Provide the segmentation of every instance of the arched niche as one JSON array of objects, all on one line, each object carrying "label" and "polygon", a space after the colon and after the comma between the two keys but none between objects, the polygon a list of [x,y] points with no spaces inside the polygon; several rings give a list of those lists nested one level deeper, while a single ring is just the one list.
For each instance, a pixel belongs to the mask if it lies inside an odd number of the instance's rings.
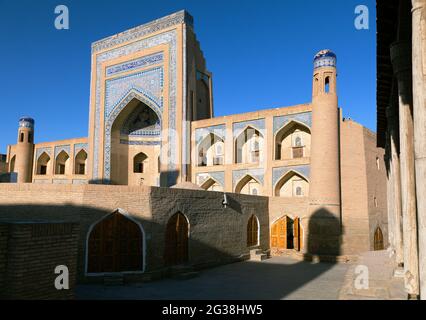
[{"label": "arched niche", "polygon": [[259,221],[256,215],[252,215],[249,219],[247,225],[247,247],[254,247],[259,246],[260,242],[260,226]]},{"label": "arched niche", "polygon": [[164,261],[166,266],[182,265],[189,261],[189,221],[185,215],[180,212],[176,212],[169,220],[166,226]]},{"label": "arched niche", "polygon": [[9,172],[15,172],[15,165],[16,159],[16,155],[15,155],[11,158],[9,168]]},{"label": "arched niche", "polygon": [[37,160],[36,173],[38,175],[46,175],[51,174],[51,159],[49,155],[45,152],[43,152],[39,157]]},{"label": "arched niche", "polygon": [[[161,126],[160,115],[148,105],[134,97],[121,111],[112,123],[110,143],[111,143],[110,154],[110,179],[112,184],[123,185],[155,185],[159,173],[156,165],[148,165],[147,159],[157,159],[160,155],[160,145],[151,142],[156,141],[160,142]],[[139,162],[139,157],[143,154],[147,158]],[[138,170],[135,170],[135,161],[138,162]],[[139,172],[139,169],[143,169],[143,172]]]},{"label": "arched niche", "polygon": [[247,175],[241,179],[237,184],[235,188],[235,192],[237,193],[251,195],[262,195],[262,186],[259,181],[250,175]]},{"label": "arched niche", "polygon": [[311,132],[309,128],[305,125],[299,122],[295,121],[291,121],[284,126],[279,130],[275,136],[275,160],[283,160],[299,158],[310,157],[311,137]]},{"label": "arched niche", "polygon": [[84,175],[88,172],[86,172],[87,168],[87,152],[83,149],[79,151],[75,157],[75,159],[74,164],[75,162],[74,169],[76,171],[74,171],[76,175]]},{"label": "arched niche", "polygon": [[298,173],[294,171],[290,171],[284,175],[276,184],[274,189],[274,193],[276,197],[307,197],[309,194],[309,182],[305,177]]},{"label": "arched niche", "polygon": [[70,158],[67,152],[63,150],[56,156],[55,163],[55,175],[64,175],[68,174],[69,165],[70,161]]},{"label": "arched niche", "polygon": [[218,182],[212,178],[208,178],[201,186],[204,190],[209,191],[223,192],[223,186]]},{"label": "arched niche", "polygon": [[205,136],[197,146],[197,166],[210,166],[223,165],[225,157],[225,144],[223,139],[217,135],[213,133],[209,133],[209,134]]},{"label": "arched niche", "polygon": [[249,126],[239,134],[235,141],[235,163],[239,164],[242,163],[258,163],[262,161],[263,157],[264,138],[260,131],[250,126]]},{"label": "arched niche", "polygon": [[87,254],[86,266],[86,270],[88,274],[110,273],[135,272],[143,272],[145,265],[145,234],[142,225],[122,210],[118,210],[113,213],[106,216],[91,226],[88,233],[86,250]]}]

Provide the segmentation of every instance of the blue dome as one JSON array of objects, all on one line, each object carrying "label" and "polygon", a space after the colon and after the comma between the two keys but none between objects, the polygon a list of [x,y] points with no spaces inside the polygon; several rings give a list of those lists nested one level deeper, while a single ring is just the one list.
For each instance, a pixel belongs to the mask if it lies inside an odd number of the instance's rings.
[{"label": "blue dome", "polygon": [[19,118],[19,127],[22,127],[33,128],[35,123],[34,119],[30,117],[26,116]]},{"label": "blue dome", "polygon": [[335,53],[330,50],[326,49],[327,50],[322,50],[315,55],[314,62],[314,68],[325,67],[336,67],[337,63],[337,57]]}]

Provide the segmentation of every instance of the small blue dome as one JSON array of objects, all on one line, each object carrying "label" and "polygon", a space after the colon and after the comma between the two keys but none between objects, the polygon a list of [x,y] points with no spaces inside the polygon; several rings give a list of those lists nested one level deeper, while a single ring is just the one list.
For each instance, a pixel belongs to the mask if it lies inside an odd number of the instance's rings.
[{"label": "small blue dome", "polygon": [[34,119],[30,117],[26,116],[19,118],[19,127],[22,127],[33,128],[35,123]]},{"label": "small blue dome", "polygon": [[322,50],[315,55],[314,62],[314,68],[327,67],[336,67],[337,63],[337,57],[335,53],[328,49],[324,50]]}]

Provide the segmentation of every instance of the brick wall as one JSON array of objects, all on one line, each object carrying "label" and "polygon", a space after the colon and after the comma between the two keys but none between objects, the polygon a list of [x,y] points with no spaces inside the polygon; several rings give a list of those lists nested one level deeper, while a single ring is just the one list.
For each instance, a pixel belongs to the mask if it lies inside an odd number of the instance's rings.
[{"label": "brick wall", "polygon": [[171,189],[167,188],[93,185],[76,186],[72,185],[2,184],[0,188],[0,219],[10,217],[17,219],[53,219],[80,223],[80,240],[78,244],[78,269],[79,281],[89,280],[85,277],[86,259],[86,242],[90,227],[106,216],[120,209],[139,222],[144,229],[146,244],[146,272],[150,273],[165,268],[163,259],[166,225],[170,217],[179,211],[188,218],[190,224],[189,263],[199,267],[206,267],[247,258],[250,252],[247,246],[247,221],[253,213],[258,217],[260,225],[260,247],[266,251],[269,247],[269,231],[268,198],[229,194],[230,207],[222,208],[223,193],[192,190]]},{"label": "brick wall", "polygon": [[[0,223],[0,284],[1,289],[0,294],[1,299],[72,299],[74,295],[74,290],[76,279],[78,231],[79,227],[77,223],[21,221],[17,222],[7,222]],[[68,266],[69,273],[69,290],[56,290],[55,285],[55,280],[58,276],[55,272],[55,268],[60,265]]]}]

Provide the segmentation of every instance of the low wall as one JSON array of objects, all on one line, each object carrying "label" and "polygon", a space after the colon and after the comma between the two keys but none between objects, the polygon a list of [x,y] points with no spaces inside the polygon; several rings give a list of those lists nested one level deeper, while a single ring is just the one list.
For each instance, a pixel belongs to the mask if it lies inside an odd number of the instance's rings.
[{"label": "low wall", "polygon": [[53,219],[80,223],[80,233],[78,245],[78,271],[79,281],[91,280],[85,275],[86,268],[87,240],[90,229],[103,218],[119,209],[129,215],[143,227],[145,242],[145,274],[154,273],[164,268],[164,253],[167,221],[178,211],[187,217],[190,229],[189,244],[189,264],[201,268],[248,258],[250,249],[247,245],[247,223],[252,214],[257,216],[260,225],[259,238],[259,247],[266,251],[269,249],[269,219],[268,198],[233,194],[228,194],[229,206],[225,209],[222,204],[223,193],[213,192],[139,186],[141,187],[93,185],[48,185],[26,184],[1,184],[0,189],[0,220],[12,217],[16,219]]},{"label": "low wall", "polygon": [[[74,289],[76,281],[77,267],[77,252],[79,231],[78,224],[74,223],[55,222],[15,221],[6,222],[2,221],[0,227],[0,299],[74,299]],[[61,274],[56,274],[54,269],[58,266],[66,266],[68,273],[68,289],[58,290],[55,286],[55,280]]]}]

